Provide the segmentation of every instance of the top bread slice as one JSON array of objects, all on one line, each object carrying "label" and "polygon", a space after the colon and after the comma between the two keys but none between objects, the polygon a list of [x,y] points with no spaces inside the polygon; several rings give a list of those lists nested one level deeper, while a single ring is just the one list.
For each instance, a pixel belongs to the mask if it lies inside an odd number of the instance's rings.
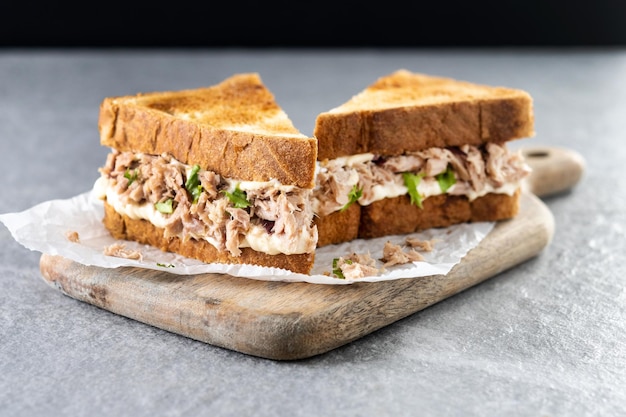
[{"label": "top bread slice", "polygon": [[313,135],[318,139],[318,159],[321,160],[362,153],[372,153],[380,155],[396,155],[435,147],[458,146],[467,144],[477,146],[489,142],[500,143],[514,139],[534,136],[534,119],[531,96],[527,92],[517,89],[481,85],[468,82],[416,73],[401,69],[381,78],[340,106],[318,115]]},{"label": "top bread slice", "polygon": [[198,164],[204,169],[211,170],[227,178],[250,181],[264,181],[277,180],[284,185],[293,185],[303,188],[312,188],[314,183],[317,149],[317,140],[301,133],[295,128],[285,112],[278,106],[273,95],[265,86],[257,72],[234,75],[211,87],[176,91],[141,93],[137,95],[105,98],[101,104],[98,124],[100,133],[101,144],[118,150],[156,154],[168,153],[181,162],[191,165]]}]

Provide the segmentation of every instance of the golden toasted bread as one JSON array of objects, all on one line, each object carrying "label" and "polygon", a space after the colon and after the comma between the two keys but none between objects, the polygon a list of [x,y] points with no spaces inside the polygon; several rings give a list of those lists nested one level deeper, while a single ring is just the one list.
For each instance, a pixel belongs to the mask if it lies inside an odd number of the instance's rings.
[{"label": "golden toasted bread", "polygon": [[155,154],[168,153],[181,162],[191,165],[195,164],[229,178],[252,181],[268,181],[273,178],[286,185],[295,185],[302,188],[313,188],[314,182],[317,143],[315,139],[305,136],[295,128],[285,112],[278,106],[273,95],[264,85],[257,73],[235,75],[214,86],[189,90],[142,93],[133,96],[111,97],[104,99],[100,107],[99,126],[101,144],[118,150]]},{"label": "golden toasted bread", "polygon": [[324,216],[315,217],[314,221],[318,231],[318,239],[317,246],[320,247],[331,244],[335,244],[350,241],[359,237],[359,225],[361,209],[360,205],[355,203],[351,205],[344,211],[337,211]]},{"label": "golden toasted bread", "polygon": [[515,217],[519,210],[519,204],[520,190],[513,195],[492,193],[470,201],[467,197],[461,196],[441,195],[430,197],[424,200],[422,209],[411,203],[408,196],[383,199],[361,208],[359,238],[372,238],[390,235],[410,233],[435,227],[444,227],[467,222],[498,221]]},{"label": "golden toasted bread", "polygon": [[343,156],[367,152],[382,155],[395,155],[436,147],[478,145],[488,142],[502,142],[534,135],[534,120],[531,95],[522,90],[482,85],[399,70],[381,78],[340,106],[318,115],[313,135],[318,139],[318,160],[331,159]]}]

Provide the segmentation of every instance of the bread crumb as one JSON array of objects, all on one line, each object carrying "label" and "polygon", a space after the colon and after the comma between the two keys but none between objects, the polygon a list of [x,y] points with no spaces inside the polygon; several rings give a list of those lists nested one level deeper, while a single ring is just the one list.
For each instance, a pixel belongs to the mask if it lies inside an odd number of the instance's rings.
[{"label": "bread crumb", "polygon": [[109,245],[104,248],[104,255],[118,257],[127,259],[140,260],[142,259],[142,255],[139,251],[127,249],[123,243],[114,243]]}]

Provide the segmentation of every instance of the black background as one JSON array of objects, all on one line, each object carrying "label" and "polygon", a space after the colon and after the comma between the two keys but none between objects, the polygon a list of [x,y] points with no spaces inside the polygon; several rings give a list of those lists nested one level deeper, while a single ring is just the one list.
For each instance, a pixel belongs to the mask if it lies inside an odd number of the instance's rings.
[{"label": "black background", "polygon": [[371,1],[266,2],[224,1],[185,2],[171,0],[167,2],[85,2],[76,4],[17,2],[1,5],[0,46],[6,47],[403,47],[548,46],[626,46],[626,1],[593,0],[587,1],[538,0],[516,1],[434,1],[423,2]]}]

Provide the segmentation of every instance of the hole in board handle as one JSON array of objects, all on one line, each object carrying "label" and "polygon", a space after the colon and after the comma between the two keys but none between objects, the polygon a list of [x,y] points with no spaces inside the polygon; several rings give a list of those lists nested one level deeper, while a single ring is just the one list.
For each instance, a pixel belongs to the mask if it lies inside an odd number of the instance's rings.
[{"label": "hole in board handle", "polygon": [[550,156],[550,152],[545,150],[532,150],[534,151],[529,151],[524,155],[528,158],[535,158],[537,159],[542,158],[546,158]]}]

